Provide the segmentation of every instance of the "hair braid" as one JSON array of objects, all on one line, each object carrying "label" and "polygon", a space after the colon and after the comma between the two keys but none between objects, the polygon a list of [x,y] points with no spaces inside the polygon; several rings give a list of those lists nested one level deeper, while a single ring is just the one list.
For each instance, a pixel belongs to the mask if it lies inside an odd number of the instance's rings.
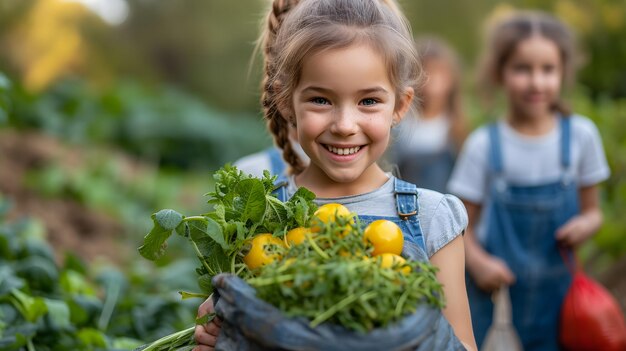
[{"label": "hair braid", "polygon": [[300,1],[296,0],[275,0],[272,4],[271,10],[267,18],[267,26],[264,33],[263,40],[264,66],[264,74],[262,84],[262,92],[261,100],[264,112],[264,116],[267,121],[268,128],[272,134],[276,144],[283,152],[283,158],[290,166],[290,172],[300,173],[304,168],[303,163],[293,149],[289,137],[289,123],[285,117],[281,113],[276,102],[276,91],[273,85],[275,81],[275,53],[274,44],[276,36],[286,13],[296,5]]}]

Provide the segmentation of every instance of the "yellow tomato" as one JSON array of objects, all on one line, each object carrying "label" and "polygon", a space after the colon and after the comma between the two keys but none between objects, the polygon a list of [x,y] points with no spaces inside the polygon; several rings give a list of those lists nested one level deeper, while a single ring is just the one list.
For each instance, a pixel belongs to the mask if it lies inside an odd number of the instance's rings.
[{"label": "yellow tomato", "polygon": [[[328,223],[332,222],[336,223],[338,218],[342,217],[348,219],[350,224],[354,224],[354,219],[352,213],[344,206],[340,204],[334,203],[329,203],[322,206],[318,208],[314,214],[314,219],[313,224],[311,228],[311,232],[319,232],[322,228],[319,227],[315,219],[317,219],[324,223]],[[345,236],[351,230],[347,229],[343,232]]]},{"label": "yellow tomato", "polygon": [[268,246],[274,245],[277,246],[284,246],[283,242],[279,239],[268,233],[256,235],[252,240],[250,250],[244,258],[243,260],[249,269],[255,269],[272,262],[280,258],[280,255],[276,253],[268,253]]},{"label": "yellow tomato", "polygon": [[310,228],[298,227],[287,232],[285,236],[285,241],[288,246],[293,244],[294,245],[298,245],[302,243],[306,240],[307,235],[310,235]]},{"label": "yellow tomato", "polygon": [[384,253],[390,253],[398,255],[402,252],[403,244],[403,235],[401,229],[393,222],[386,220],[376,220],[368,225],[364,231],[363,239],[367,245],[370,244],[374,246],[373,257]]},{"label": "yellow tomato", "polygon": [[402,266],[407,262],[404,258],[398,255],[390,253],[384,253],[380,255],[380,260],[381,258],[380,264],[382,268],[392,268],[397,265],[397,270],[400,270],[403,274],[408,275],[411,271],[411,266]]}]

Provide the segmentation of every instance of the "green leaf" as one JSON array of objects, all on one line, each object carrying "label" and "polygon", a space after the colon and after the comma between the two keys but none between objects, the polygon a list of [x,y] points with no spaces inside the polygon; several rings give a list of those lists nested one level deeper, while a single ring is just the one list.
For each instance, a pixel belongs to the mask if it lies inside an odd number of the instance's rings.
[{"label": "green leaf", "polygon": [[302,198],[303,200],[308,201],[313,201],[316,197],[316,195],[312,192],[306,188],[302,187],[299,187],[292,197],[292,199]]},{"label": "green leaf", "polygon": [[21,347],[26,345],[29,339],[31,339],[36,335],[37,331],[37,324],[25,323],[16,326],[12,326],[8,328],[4,331],[4,334],[0,335],[0,350],[4,350],[11,351],[15,350],[18,351],[25,350]]},{"label": "green leaf", "polygon": [[275,197],[271,195],[266,196],[267,203],[268,209],[267,207],[266,221],[278,222],[283,224],[288,221],[288,213],[287,206],[281,201]]},{"label": "green leaf", "polygon": [[67,270],[62,273],[60,279],[60,286],[63,291],[69,294],[84,294],[88,295],[95,296],[95,290],[85,278],[82,274],[72,270]]},{"label": "green leaf", "polygon": [[132,338],[126,337],[118,337],[113,339],[112,343],[112,347],[113,349],[122,350],[133,350],[137,348],[143,344],[143,342]]},{"label": "green leaf", "polygon": [[201,220],[194,220],[189,222],[189,224],[192,229],[190,229],[190,238],[195,242],[199,241],[203,239],[207,236],[221,246],[224,251],[229,250],[229,246],[225,241],[221,226],[217,222],[210,218],[205,217]]},{"label": "green leaf", "polygon": [[189,227],[187,223],[185,222],[181,222],[176,228],[175,230],[177,234],[183,237],[189,237],[190,233],[189,232]]},{"label": "green leaf", "polygon": [[189,240],[196,244],[202,258],[211,255],[215,249],[213,247],[217,247],[221,249],[221,245],[210,237],[207,232],[207,227],[206,222],[199,221],[188,222],[189,226]]},{"label": "green leaf", "polygon": [[0,297],[9,294],[11,291],[22,288],[24,286],[24,282],[21,278],[17,277],[11,269],[6,265],[2,265],[4,266],[0,266]]},{"label": "green leaf", "polygon": [[184,300],[194,298],[201,298],[204,300],[208,298],[210,296],[209,295],[202,293],[196,293],[184,291],[180,291],[178,292],[181,296],[181,299]]},{"label": "green leaf", "polygon": [[236,222],[232,223],[236,226],[237,238],[237,242],[242,243],[247,237],[251,236],[250,232],[243,222]]},{"label": "green leaf", "polygon": [[260,222],[265,212],[266,205],[265,194],[265,190],[263,184],[259,179],[253,178],[243,180],[237,184],[235,191],[236,195],[233,200],[233,207],[240,217],[241,221],[245,222],[250,219],[253,222]]},{"label": "green leaf", "polygon": [[198,285],[202,290],[204,292],[207,294],[211,294],[213,291],[213,287],[211,279],[213,277],[207,274],[205,274],[198,277]]},{"label": "green leaf", "polygon": [[93,347],[98,347],[107,348],[107,340],[105,335],[100,331],[96,329],[90,328],[85,328],[77,331],[77,336],[81,343],[89,349]]},{"label": "green leaf", "polygon": [[48,311],[47,315],[51,323],[56,329],[61,330],[69,330],[72,326],[70,320],[70,310],[68,306],[64,301],[48,299],[44,299]]},{"label": "green leaf", "polygon": [[195,321],[196,325],[203,325],[208,323],[214,319],[216,315],[215,313],[208,313],[204,315],[195,319],[197,320]]},{"label": "green leaf", "polygon": [[25,319],[30,322],[35,322],[48,311],[46,304],[42,297],[33,297],[26,294],[18,290],[13,290],[11,293],[11,299],[14,305],[20,312]]},{"label": "green leaf", "polygon": [[159,258],[164,254],[166,246],[166,241],[171,235],[173,230],[180,224],[183,219],[183,216],[177,212],[172,210],[166,209],[167,210],[162,210],[152,215],[153,223],[153,228],[144,238],[144,244],[138,248],[141,255],[145,258],[153,261]]},{"label": "green leaf", "polygon": [[173,230],[180,224],[184,217],[179,213],[173,210],[169,209],[164,209],[157,212],[153,218],[163,229],[168,230]]}]

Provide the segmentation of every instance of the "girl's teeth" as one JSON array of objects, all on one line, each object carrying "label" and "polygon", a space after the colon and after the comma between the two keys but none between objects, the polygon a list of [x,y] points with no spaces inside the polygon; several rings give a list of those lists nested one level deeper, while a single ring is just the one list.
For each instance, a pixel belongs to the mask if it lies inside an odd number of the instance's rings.
[{"label": "girl's teeth", "polygon": [[360,150],[360,146],[349,148],[338,148],[333,146],[327,145],[327,149],[331,152],[340,155],[350,155],[355,153],[359,151]]}]

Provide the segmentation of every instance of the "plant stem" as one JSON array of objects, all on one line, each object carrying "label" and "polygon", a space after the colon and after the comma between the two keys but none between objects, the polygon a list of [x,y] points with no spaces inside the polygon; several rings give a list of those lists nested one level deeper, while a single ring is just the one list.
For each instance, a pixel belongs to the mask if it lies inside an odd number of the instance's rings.
[{"label": "plant stem", "polygon": [[191,217],[186,217],[182,220],[186,222],[192,220],[198,220],[202,221],[207,222],[206,218],[203,216],[189,216]]},{"label": "plant stem", "polygon": [[195,329],[195,324],[194,326],[172,334],[168,335],[157,340],[141,351],[157,351],[161,347],[166,346],[172,342],[185,338],[191,339],[194,333]]},{"label": "plant stem", "polygon": [[369,291],[359,295],[352,294],[337,303],[321,314],[316,317],[310,324],[311,327],[315,327],[331,317],[337,312],[355,301],[361,296],[369,293]]},{"label": "plant stem", "polygon": [[395,309],[394,313],[396,317],[400,316],[405,303],[408,297],[410,290],[408,289],[406,290],[405,290],[399,299]]},{"label": "plant stem", "polygon": [[256,287],[274,284],[275,283],[280,283],[292,280],[296,277],[292,274],[287,274],[289,275],[284,275],[275,277],[267,278],[252,278],[247,280],[248,283]]},{"label": "plant stem", "polygon": [[121,289],[120,282],[115,280],[106,290],[107,290],[106,296],[103,308],[97,324],[99,330],[106,331],[106,329],[118,300]]},{"label": "plant stem", "polygon": [[315,242],[311,237],[312,236],[306,236],[307,239],[312,248],[323,258],[327,260],[329,257]]}]

